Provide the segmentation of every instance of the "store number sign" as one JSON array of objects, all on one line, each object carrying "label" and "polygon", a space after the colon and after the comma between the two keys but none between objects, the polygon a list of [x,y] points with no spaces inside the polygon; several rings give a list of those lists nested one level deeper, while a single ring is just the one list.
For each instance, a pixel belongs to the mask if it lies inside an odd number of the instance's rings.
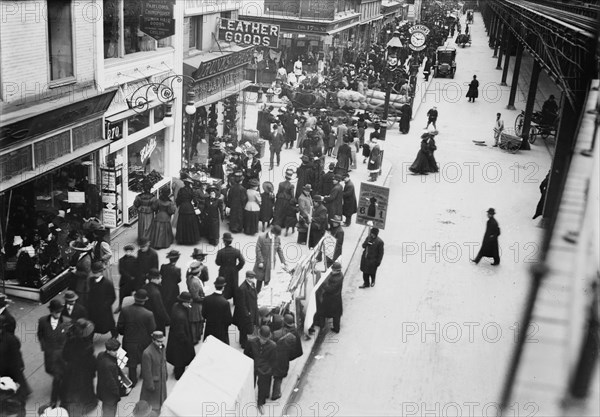
[{"label": "store number sign", "polygon": [[121,139],[123,136],[123,120],[116,122],[106,122],[105,129],[105,139],[113,141]]}]

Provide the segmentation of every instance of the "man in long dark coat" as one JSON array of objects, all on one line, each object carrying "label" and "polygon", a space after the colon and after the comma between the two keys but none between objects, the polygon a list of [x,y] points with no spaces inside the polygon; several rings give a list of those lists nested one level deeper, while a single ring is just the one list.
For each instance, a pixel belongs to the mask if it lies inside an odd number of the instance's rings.
[{"label": "man in long dark coat", "polygon": [[137,253],[138,267],[137,274],[137,281],[135,285],[135,290],[142,288],[146,281],[146,277],[149,271],[154,268],[159,269],[159,259],[156,250],[150,247],[149,239],[145,237],[138,238],[139,249]]},{"label": "man in long dark coat", "polygon": [[343,200],[342,213],[345,218],[344,226],[350,226],[352,221],[352,217],[357,211],[357,200],[354,185],[350,178],[349,174],[344,174],[344,181],[345,183],[343,191]]},{"label": "man in long dark coat", "polygon": [[263,285],[268,285],[271,279],[272,272],[275,267],[276,257],[278,256],[282,264],[286,267],[286,263],[283,252],[280,237],[282,228],[277,225],[273,225],[270,230],[264,234],[260,234],[257,240],[255,247],[256,258],[253,270],[256,275],[257,284],[256,289],[257,293],[259,293]]},{"label": "man in long dark coat", "polygon": [[327,208],[323,204],[323,197],[319,195],[315,195],[313,198],[314,210],[313,208],[312,219],[310,225],[310,232],[308,245],[310,249],[316,246],[316,245],[324,235],[327,229],[328,225],[328,215]]},{"label": "man in long dark coat", "polygon": [[276,199],[274,213],[273,224],[279,225],[280,227],[284,227],[284,222],[285,216],[289,206],[289,200],[295,197],[294,186],[290,181],[293,175],[293,169],[287,169],[285,173],[285,180],[279,183],[278,190],[276,195]]},{"label": "man in long dark coat", "polygon": [[152,335],[152,342],[144,351],[142,355],[142,364],[141,371],[143,382],[140,394],[140,399],[148,402],[156,415],[160,415],[161,408],[167,396],[167,390],[166,383],[168,376],[165,349],[165,334],[159,331],[155,331]]},{"label": "man in long dark coat", "polygon": [[401,133],[405,134],[409,133],[410,127],[410,123],[412,116],[412,107],[407,103],[401,106],[401,116],[399,125],[400,131]]},{"label": "man in long dark coat", "polygon": [[225,344],[229,344],[229,338],[228,329],[232,322],[232,318],[230,304],[223,296],[223,289],[227,285],[224,277],[220,276],[215,281],[215,292],[205,298],[203,302],[203,316],[206,322],[205,327],[204,339],[211,335],[220,340]]},{"label": "man in long dark coat", "polygon": [[330,163],[328,167],[328,172],[323,174],[321,177],[319,187],[316,192],[322,195],[329,195],[334,185],[333,180],[335,176],[334,169],[335,171],[335,163]]},{"label": "man in long dark coat", "polygon": [[164,305],[167,312],[170,312],[178,297],[180,292],[179,288],[179,284],[181,281],[181,269],[175,265],[180,257],[180,252],[176,250],[172,250],[167,253],[167,257],[170,263],[161,265],[160,274],[162,278],[160,289]]},{"label": "man in long dark coat", "polygon": [[124,298],[131,295],[136,290],[140,288],[142,284],[139,278],[138,260],[134,254],[134,245],[128,244],[123,247],[125,252],[124,256],[120,258],[118,263],[119,281],[119,305],[115,313],[119,313]]},{"label": "man in long dark coat", "polygon": [[363,252],[361,258],[360,269],[363,274],[363,285],[358,288],[367,288],[375,286],[376,272],[381,263],[384,253],[384,242],[378,236],[379,232],[379,228],[371,228],[369,235],[362,244]]},{"label": "man in long dark coat", "polygon": [[65,304],[62,315],[69,318],[74,322],[81,318],[88,319],[88,314],[86,309],[84,306],[77,302],[78,298],[79,298],[75,292],[68,289],[64,294]]},{"label": "man in long dark coat", "polygon": [[248,335],[254,334],[256,326],[258,326],[259,321],[256,286],[256,274],[252,271],[246,271],[246,279],[239,287],[235,296],[235,308],[233,318],[233,323],[239,328],[239,339],[241,347],[244,348],[248,339]]},{"label": "man in long dark coat", "polygon": [[263,407],[270,393],[273,368],[276,358],[276,344],[271,339],[271,332],[269,326],[263,325],[260,329],[258,337],[249,340],[244,350],[244,354],[254,360],[254,377],[255,383],[258,387],[258,393],[257,406],[260,413],[263,414]]},{"label": "man in long dark coat", "polygon": [[495,209],[491,208],[487,212],[488,218],[481,248],[475,259],[470,260],[476,264],[478,264],[482,257],[493,257],[493,262],[491,265],[497,266],[500,262],[498,238],[501,232],[497,222],[494,217],[495,213]]},{"label": "man in long dark coat", "polygon": [[341,216],[343,208],[343,187],[341,184],[342,177],[336,174],[333,181],[334,185],[329,195],[323,197],[325,206],[330,220],[335,216]]},{"label": "man in long dark coat", "polygon": [[333,318],[333,324],[332,331],[339,334],[341,317],[343,312],[342,297],[342,290],[344,277],[341,270],[341,266],[338,262],[334,262],[331,268],[332,270],[330,276],[327,278],[322,287],[322,313],[324,318]]},{"label": "man in long dark coat", "polygon": [[147,292],[148,296],[148,300],[144,306],[153,313],[156,324],[156,329],[165,333],[166,326],[168,326],[170,322],[169,316],[163,302],[160,287],[162,277],[157,269],[151,269],[148,273],[147,278],[149,282],[143,287]]},{"label": "man in long dark coat", "polygon": [[247,201],[247,193],[245,188],[241,185],[242,177],[242,173],[238,172],[233,178],[232,183],[227,193],[226,203],[230,210],[229,215],[229,228],[232,233],[240,233],[243,229],[243,218],[244,208]]},{"label": "man in long dark coat", "polygon": [[245,266],[245,260],[239,249],[232,247],[233,236],[229,233],[224,233],[222,239],[225,246],[217,252],[215,261],[219,267],[219,276],[223,277],[226,281],[226,285],[223,291],[223,297],[228,300],[233,298],[239,285],[239,271]]},{"label": "man in long dark coat", "polygon": [[94,332],[100,334],[104,334],[110,331],[113,338],[118,336],[115,325],[112,306],[116,299],[115,289],[113,283],[103,276],[105,268],[103,261],[97,261],[92,264],[92,269],[90,275],[90,288],[88,304],[89,306],[89,316],[95,327]]},{"label": "man in long dark coat", "polygon": [[184,291],[179,296],[171,311],[171,323],[166,351],[166,360],[174,366],[174,377],[178,380],[184,372],[186,368],[195,356],[194,344],[189,316],[189,312],[191,308],[192,298],[190,292]]},{"label": "man in long dark coat", "polygon": [[51,396],[51,403],[57,403],[59,399],[59,392],[64,371],[64,364],[61,358],[63,348],[66,342],[67,330],[72,319],[62,316],[63,305],[61,301],[54,299],[49,303],[50,314],[39,318],[37,334],[41,349],[44,353],[44,361],[45,371],[53,377]]},{"label": "man in long dark coat", "polygon": [[301,158],[302,164],[296,169],[297,180],[295,196],[296,200],[300,196],[303,190],[304,185],[309,184],[313,185],[315,173],[312,165],[308,156],[303,155]]},{"label": "man in long dark coat", "polygon": [[134,304],[123,308],[118,319],[118,324],[117,326],[119,333],[123,335],[123,349],[127,352],[128,360],[128,376],[134,385],[138,382],[137,371],[137,367],[141,362],[141,357],[143,352],[151,342],[151,334],[156,330],[156,326],[154,316],[151,311],[145,308],[145,304],[148,300],[148,295],[146,289],[140,289],[134,293]]},{"label": "man in long dark coat", "polygon": [[302,356],[303,352],[301,339],[295,327],[294,319],[291,314],[285,314],[283,318],[284,323],[282,328],[273,332],[272,338],[276,345],[276,355],[275,363],[273,367],[273,386],[271,400],[275,401],[281,397],[281,386],[283,378],[287,376],[289,369],[289,362],[297,358]]},{"label": "man in long dark coat", "polygon": [[115,339],[110,339],[105,342],[105,351],[98,354],[97,363],[97,372],[98,376],[96,389],[98,398],[102,401],[102,417],[112,417],[116,416],[118,403],[120,400],[120,383],[119,376],[120,372],[117,360],[117,352],[121,345],[119,341]]}]

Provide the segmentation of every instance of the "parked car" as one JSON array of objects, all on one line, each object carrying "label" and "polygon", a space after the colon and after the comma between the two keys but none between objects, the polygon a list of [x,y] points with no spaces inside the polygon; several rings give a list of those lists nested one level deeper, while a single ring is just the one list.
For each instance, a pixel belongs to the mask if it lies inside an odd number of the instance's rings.
[{"label": "parked car", "polygon": [[433,77],[447,77],[454,78],[456,70],[456,48],[448,46],[442,46],[437,48],[436,53],[436,62],[433,68]]}]

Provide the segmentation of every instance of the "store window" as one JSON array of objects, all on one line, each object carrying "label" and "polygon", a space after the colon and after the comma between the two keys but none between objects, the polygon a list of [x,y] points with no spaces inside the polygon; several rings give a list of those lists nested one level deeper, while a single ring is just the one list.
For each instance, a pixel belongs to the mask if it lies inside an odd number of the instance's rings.
[{"label": "store window", "polygon": [[160,106],[154,108],[153,113],[154,111],[154,116],[153,123],[155,124],[161,122],[164,118],[166,111],[166,106],[164,105],[158,105]]},{"label": "store window", "polygon": [[48,33],[49,47],[50,69],[50,76],[52,81],[62,80],[74,77],[73,44],[71,10],[71,1],[49,1],[47,5],[48,15]]},{"label": "store window", "polygon": [[147,110],[144,112],[133,116],[128,119],[128,135],[131,135],[150,126],[150,110]]},{"label": "store window", "polygon": [[142,13],[142,6],[145,0],[103,0],[104,13],[103,14],[104,26],[104,55],[105,59],[122,57],[133,53],[158,50],[156,48],[172,47],[172,36],[158,41],[141,31],[140,21]]},{"label": "store window", "polygon": [[204,16],[195,16],[190,18],[189,41],[190,49],[195,48],[201,51],[202,47],[202,36],[203,22]]},{"label": "store window", "polygon": [[151,183],[155,183],[161,180],[164,173],[165,141],[163,129],[155,134],[140,140],[128,146],[128,170],[129,176],[128,187],[130,191],[139,192],[143,191],[142,186],[144,177],[148,177],[151,181]]}]

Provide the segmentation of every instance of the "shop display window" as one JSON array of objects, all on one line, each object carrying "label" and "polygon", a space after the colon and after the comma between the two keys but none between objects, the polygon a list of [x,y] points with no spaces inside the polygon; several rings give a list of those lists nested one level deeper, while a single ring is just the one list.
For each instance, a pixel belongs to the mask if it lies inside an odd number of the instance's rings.
[{"label": "shop display window", "polygon": [[101,210],[100,188],[95,182],[97,177],[95,156],[89,155],[10,190],[0,197],[0,203],[6,216],[0,220],[0,225],[6,232],[4,251],[6,262],[4,266],[5,274],[2,278],[13,284],[36,288],[40,287],[65,270],[68,266],[72,251],[68,244],[83,232],[84,219],[99,218]]},{"label": "shop display window", "polygon": [[48,2],[47,6],[48,16],[48,35],[50,59],[50,73],[52,81],[63,80],[74,76],[73,53],[73,39],[71,21],[71,1],[62,1],[58,2]]},{"label": "shop display window", "polygon": [[131,117],[127,120],[128,124],[128,134],[131,135],[150,126],[150,110],[146,110],[145,112],[135,115]]},{"label": "shop display window", "polygon": [[166,111],[166,106],[162,105],[158,106],[153,109],[153,118],[154,116],[153,123],[155,124],[161,122],[164,118]]},{"label": "shop display window", "polygon": [[135,192],[139,192],[143,191],[143,181],[145,177],[153,184],[163,179],[164,171],[165,148],[164,129],[154,134],[129,145],[127,153],[128,159],[128,172],[129,176],[128,185],[129,190]]}]

